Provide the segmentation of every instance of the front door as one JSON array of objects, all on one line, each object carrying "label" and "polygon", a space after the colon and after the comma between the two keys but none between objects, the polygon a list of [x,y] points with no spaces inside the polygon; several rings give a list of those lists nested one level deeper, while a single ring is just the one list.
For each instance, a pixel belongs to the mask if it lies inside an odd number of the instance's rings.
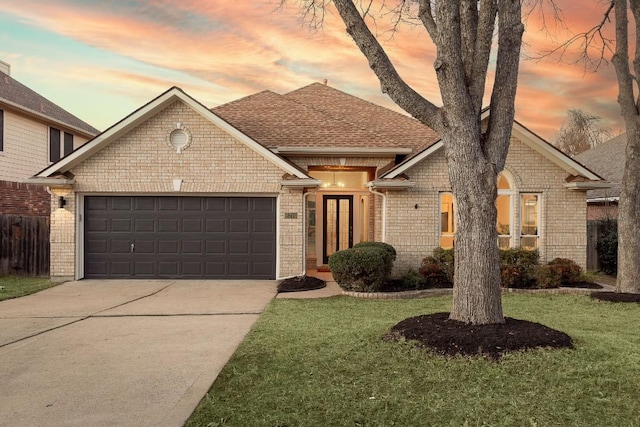
[{"label": "front door", "polygon": [[329,256],[337,251],[350,248],[353,244],[353,196],[349,195],[323,195],[323,263],[327,265]]}]

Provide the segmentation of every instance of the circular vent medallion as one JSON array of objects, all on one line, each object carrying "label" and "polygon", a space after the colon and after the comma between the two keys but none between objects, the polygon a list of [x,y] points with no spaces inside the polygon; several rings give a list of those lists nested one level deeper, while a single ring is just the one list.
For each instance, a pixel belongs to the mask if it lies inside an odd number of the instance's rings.
[{"label": "circular vent medallion", "polygon": [[168,141],[170,146],[175,149],[178,154],[188,148],[191,143],[191,134],[187,128],[183,127],[181,123],[177,123],[176,128],[170,131],[168,137]]}]

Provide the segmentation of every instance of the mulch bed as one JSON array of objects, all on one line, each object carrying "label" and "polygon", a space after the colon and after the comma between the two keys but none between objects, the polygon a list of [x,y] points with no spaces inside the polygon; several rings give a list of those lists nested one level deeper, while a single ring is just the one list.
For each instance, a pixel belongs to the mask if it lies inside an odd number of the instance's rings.
[{"label": "mulch bed", "polygon": [[395,325],[385,339],[392,339],[404,338],[408,340],[416,341],[422,346],[438,354],[450,357],[459,355],[464,356],[482,356],[497,362],[506,353],[538,348],[573,348],[572,339],[566,334],[537,323],[505,317],[505,324],[479,325],[473,325],[449,319],[449,313],[436,313],[428,315],[423,315],[406,319]]},{"label": "mulch bed", "polygon": [[582,282],[578,282],[572,285],[566,285],[563,287],[575,288],[596,289],[603,289],[603,286],[600,285],[596,283]]},{"label": "mulch bed", "polygon": [[311,276],[304,275],[285,279],[278,284],[277,291],[280,292],[296,292],[303,291],[320,289],[326,287],[326,283],[324,280]]},{"label": "mulch bed", "polygon": [[631,293],[613,292],[595,292],[590,295],[591,299],[596,299],[602,301],[612,302],[627,303],[640,303],[640,294]]}]

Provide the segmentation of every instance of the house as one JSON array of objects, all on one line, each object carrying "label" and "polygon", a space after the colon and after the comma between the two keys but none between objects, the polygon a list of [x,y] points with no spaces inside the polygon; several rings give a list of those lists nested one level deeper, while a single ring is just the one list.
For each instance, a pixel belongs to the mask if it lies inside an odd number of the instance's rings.
[{"label": "house", "polygon": [[99,131],[11,77],[10,64],[0,61],[0,214],[31,216],[50,215],[50,196],[43,187],[22,183],[28,178],[43,168],[57,161],[99,133]]},{"label": "house", "polygon": [[610,182],[610,188],[596,189],[587,191],[587,219],[592,220],[615,219],[618,217],[618,206],[620,191],[620,185],[622,180],[626,155],[625,154],[627,142],[626,133],[613,138],[606,142],[596,146],[577,155],[575,159]]},{"label": "house", "polygon": [[[309,267],[323,266],[331,253],[365,240],[387,241],[398,250],[397,271],[418,267],[421,259],[438,246],[451,247],[455,236],[455,203],[450,192],[443,144],[434,132],[413,119],[318,83],[281,95],[266,90],[210,110],[177,87],[173,87],[59,161],[36,174],[29,182],[48,186],[53,194],[51,220],[51,276],[75,278],[186,278],[271,279],[299,275]],[[499,246],[520,246],[539,250],[543,261],[565,256],[585,265],[586,191],[607,184],[597,175],[516,122],[506,168],[499,178],[498,214]]]}]

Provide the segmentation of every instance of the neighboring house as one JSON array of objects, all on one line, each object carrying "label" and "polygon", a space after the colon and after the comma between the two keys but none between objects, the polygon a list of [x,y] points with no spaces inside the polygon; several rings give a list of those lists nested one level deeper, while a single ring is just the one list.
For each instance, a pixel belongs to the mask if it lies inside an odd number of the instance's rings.
[{"label": "neighboring house", "polygon": [[100,132],[71,114],[19,82],[10,76],[10,66],[0,60],[0,214],[29,216],[50,215],[50,196],[43,187],[25,184],[22,182],[41,169],[57,161]]},{"label": "neighboring house", "polygon": [[[318,83],[281,95],[266,90],[210,110],[178,88],[171,88],[63,159],[35,175],[30,181],[48,186],[63,201],[51,214],[51,276],[78,278],[242,278],[271,279],[303,274],[307,267],[323,266],[331,253],[365,240],[384,240],[398,249],[397,270],[417,269],[422,258],[439,246],[452,247],[455,234],[455,202],[451,196],[443,145],[434,132],[413,119]],[[516,122],[505,170],[499,178],[498,223],[500,247],[539,248],[543,262],[561,256],[586,264],[586,190],[606,185],[600,177],[564,154]]]},{"label": "neighboring house", "polygon": [[589,190],[587,193],[587,220],[615,219],[618,217],[618,207],[620,191],[620,186],[623,176],[625,161],[625,154],[627,141],[626,134],[622,134],[577,155],[575,159],[610,182],[610,188]]}]

